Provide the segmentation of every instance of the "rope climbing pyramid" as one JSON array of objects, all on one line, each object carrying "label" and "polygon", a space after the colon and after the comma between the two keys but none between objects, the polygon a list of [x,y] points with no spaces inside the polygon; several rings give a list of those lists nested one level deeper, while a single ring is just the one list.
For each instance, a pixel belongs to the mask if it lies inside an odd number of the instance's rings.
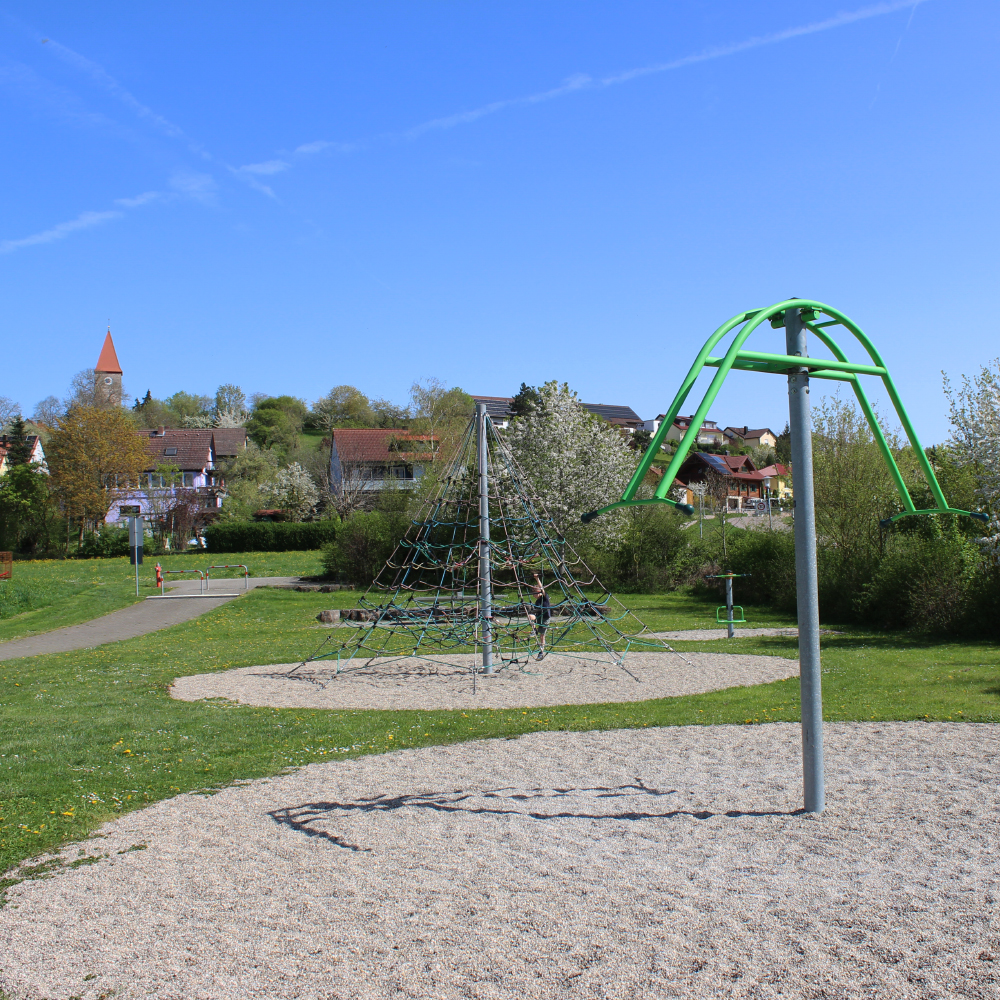
[{"label": "rope climbing pyramid", "polygon": [[449,653],[476,653],[473,677],[514,667],[521,670],[553,653],[606,661],[621,667],[629,650],[674,652],[599,582],[580,556],[562,536],[532,490],[505,441],[480,403],[433,498],[426,502],[405,536],[344,624],[292,672],[318,660],[335,661],[335,673],[413,657],[430,662]]}]

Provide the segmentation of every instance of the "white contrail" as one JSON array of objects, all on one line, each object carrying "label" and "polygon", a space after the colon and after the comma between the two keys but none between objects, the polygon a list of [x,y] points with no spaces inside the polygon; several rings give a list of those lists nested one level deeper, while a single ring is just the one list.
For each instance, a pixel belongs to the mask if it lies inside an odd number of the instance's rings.
[{"label": "white contrail", "polygon": [[49,229],[20,239],[0,241],[0,253],[8,253],[23,247],[47,243],[65,238],[70,233],[97,225],[123,215],[122,211],[112,210],[103,212],[87,211],[82,213],[74,219],[56,225]]},{"label": "white contrail", "polygon": [[11,239],[0,241],[0,254],[5,254],[25,247],[48,243],[62,239],[71,234],[124,216],[126,210],[134,209],[151,202],[168,199],[176,196],[154,191],[147,191],[136,196],[116,199],[113,203],[120,208],[103,211],[85,211],[73,219],[58,224],[46,230],[18,239]]},{"label": "white contrail", "polygon": [[[729,44],[709,48],[671,61],[634,68],[603,77],[593,77],[586,74],[574,75],[555,87],[526,96],[498,100],[477,108],[429,120],[398,133],[387,133],[377,137],[381,139],[413,139],[429,131],[450,128],[467,124],[509,108],[546,102],[584,90],[601,89],[629,82],[642,77],[674,71],[682,68],[838,28],[920,5],[929,0],[885,0],[879,3],[852,11],[838,13],[830,18]],[[300,145],[294,153],[306,155],[332,147],[347,151],[365,144],[364,140],[349,144],[321,141]]]},{"label": "white contrail", "polygon": [[185,134],[181,128],[139,101],[100,65],[90,60],[66,46],[50,38],[45,38],[44,42],[59,58],[85,73],[95,82],[133,112],[136,116],[149,122],[164,134],[172,138],[184,141],[192,151],[208,159],[213,159],[202,146]]}]

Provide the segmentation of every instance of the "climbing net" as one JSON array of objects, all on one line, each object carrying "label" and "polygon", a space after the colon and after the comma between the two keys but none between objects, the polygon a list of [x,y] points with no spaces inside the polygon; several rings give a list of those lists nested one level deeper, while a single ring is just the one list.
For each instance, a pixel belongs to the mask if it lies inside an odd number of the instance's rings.
[{"label": "climbing net", "polygon": [[[375,661],[414,657],[431,661],[442,654],[481,651],[488,637],[498,669],[525,667],[551,653],[603,660],[622,666],[629,650],[674,652],[603,586],[572,545],[562,537],[489,417],[484,415],[490,540],[485,544],[480,535],[480,489],[476,417],[471,422],[432,499],[428,501],[344,625],[352,630],[341,638],[332,633],[300,666],[319,660],[336,660],[336,672],[369,666]],[[491,586],[489,602],[480,600],[482,552],[488,552]],[[544,609],[537,588],[542,586],[550,606]]]}]

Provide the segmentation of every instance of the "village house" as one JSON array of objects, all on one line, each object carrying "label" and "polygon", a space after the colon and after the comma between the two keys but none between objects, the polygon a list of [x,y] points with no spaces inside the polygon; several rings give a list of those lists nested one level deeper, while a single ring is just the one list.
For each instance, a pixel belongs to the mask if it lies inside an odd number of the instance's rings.
[{"label": "village house", "polygon": [[510,406],[513,401],[513,397],[475,396],[471,396],[475,404],[485,403],[487,413],[496,429],[507,429],[513,416]]},{"label": "village house", "polygon": [[759,470],[760,474],[770,481],[769,489],[771,496],[781,501],[790,501],[793,496],[791,466],[775,463]]},{"label": "village house", "polygon": [[439,442],[437,436],[390,429],[345,429],[334,429],[331,438],[330,477],[331,489],[338,495],[350,490],[376,491],[388,488],[414,489],[424,476],[425,466],[434,460]]},{"label": "village house", "polygon": [[689,488],[693,485],[705,483],[710,472],[715,473],[726,485],[729,511],[756,510],[759,502],[766,499],[765,475],[755,468],[751,459],[747,456],[719,455],[693,451],[685,460],[677,474],[677,480],[688,489],[687,502],[693,505],[697,503],[694,492]]},{"label": "village house", "polygon": [[[154,430],[146,429],[135,432],[143,438],[150,456],[150,463],[145,470],[142,488],[124,503],[140,506],[143,516],[160,518],[182,491],[193,491],[201,506],[212,512],[221,506],[224,495],[224,482],[218,470],[221,461],[235,457],[246,450],[247,434],[244,428],[193,428],[173,429],[162,427]],[[119,520],[119,509],[117,504],[108,514],[106,519],[110,524]]]},{"label": "village house", "polygon": [[777,445],[777,436],[768,428],[752,429],[744,426],[742,427],[725,427],[724,433],[729,441],[737,447],[748,448],[756,448],[762,446],[773,448]]},{"label": "village house", "polygon": [[[586,410],[630,434],[644,427],[644,422],[631,407],[623,405],[580,403]],[[470,397],[477,403],[484,403],[488,414],[497,429],[506,429],[514,415],[510,408],[514,397],[474,396]]]},{"label": "village house", "polygon": [[[25,441],[29,450],[29,463],[38,465],[43,472],[48,472],[43,448],[40,436],[35,434],[25,436]],[[7,435],[0,436],[0,476],[4,475],[8,468],[8,452],[11,446],[11,442]]]},{"label": "village house", "polygon": [[[720,429],[715,421],[705,420],[699,430],[695,443],[700,445],[717,446],[725,445],[727,439],[725,433]],[[679,442],[687,432],[694,416],[677,416],[665,437],[665,441]],[[650,433],[655,434],[665,419],[665,415],[661,414],[656,417],[644,422],[641,426]]]}]

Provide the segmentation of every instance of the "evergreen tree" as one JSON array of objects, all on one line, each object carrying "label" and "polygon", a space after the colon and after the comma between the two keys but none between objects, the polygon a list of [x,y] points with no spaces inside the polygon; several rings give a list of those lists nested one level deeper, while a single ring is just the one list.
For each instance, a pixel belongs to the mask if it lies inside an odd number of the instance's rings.
[{"label": "evergreen tree", "polygon": [[7,461],[9,466],[26,465],[30,462],[31,454],[31,449],[25,424],[22,416],[18,414],[11,420],[9,433],[7,437]]}]

